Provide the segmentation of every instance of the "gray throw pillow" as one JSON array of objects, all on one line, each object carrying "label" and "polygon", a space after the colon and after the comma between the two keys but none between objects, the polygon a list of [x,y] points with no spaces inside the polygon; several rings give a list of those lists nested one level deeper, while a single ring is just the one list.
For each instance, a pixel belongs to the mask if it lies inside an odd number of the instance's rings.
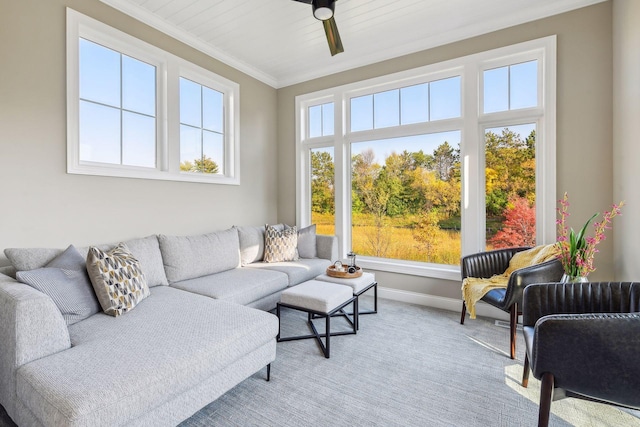
[{"label": "gray throw pillow", "polygon": [[49,262],[45,267],[37,269],[17,272],[15,277],[20,281],[27,284],[49,296],[60,310],[67,325],[71,325],[87,318],[100,311],[100,307],[87,273],[84,259],[74,246],[70,245],[64,252]]},{"label": "gray throw pillow", "polygon": [[298,238],[297,245],[298,253],[300,258],[317,258],[316,230],[316,225],[314,224],[307,227],[303,228],[298,231]]}]

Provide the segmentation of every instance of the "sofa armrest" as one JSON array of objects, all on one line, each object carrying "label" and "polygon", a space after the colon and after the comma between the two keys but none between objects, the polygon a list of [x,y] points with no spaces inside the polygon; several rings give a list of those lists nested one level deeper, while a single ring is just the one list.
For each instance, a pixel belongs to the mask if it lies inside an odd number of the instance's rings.
[{"label": "sofa armrest", "polygon": [[621,313],[640,312],[640,282],[588,282],[584,283],[538,283],[527,286],[524,291],[523,302],[523,326],[534,326],[539,319],[545,316],[555,314],[604,313]]},{"label": "sofa armrest", "polygon": [[0,360],[0,403],[5,407],[10,416],[15,416],[16,386],[16,373],[19,367],[29,362],[61,351],[71,347],[68,329],[60,312],[54,303],[49,297],[35,289],[8,276],[0,274],[0,341],[1,345]]},{"label": "sofa armrest", "polygon": [[532,372],[536,378],[540,378],[546,371],[554,375],[555,386],[594,398],[634,407],[640,407],[640,364],[635,362],[640,351],[640,312],[631,314],[581,314],[545,316],[536,323],[533,341],[532,354],[530,358]]},{"label": "sofa armrest", "polygon": [[322,235],[318,234],[316,237],[316,242],[317,254],[318,258],[328,259],[333,262],[338,260],[338,241],[337,236],[329,235]]}]

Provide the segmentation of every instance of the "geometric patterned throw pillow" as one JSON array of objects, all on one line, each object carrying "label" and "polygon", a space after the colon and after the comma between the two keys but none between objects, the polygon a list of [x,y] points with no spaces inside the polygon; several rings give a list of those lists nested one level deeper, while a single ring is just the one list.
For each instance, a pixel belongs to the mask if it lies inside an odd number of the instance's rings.
[{"label": "geometric patterned throw pillow", "polygon": [[274,227],[267,225],[265,232],[265,240],[264,261],[268,263],[274,262],[291,261],[298,260],[297,240],[298,236],[296,226],[286,228],[282,231],[279,231]]},{"label": "geometric patterned throw pillow", "polygon": [[146,279],[140,267],[140,263],[132,254],[124,243],[120,243],[110,251],[103,251],[95,247],[90,247],[87,257],[87,270],[97,297],[104,312],[113,316],[119,316],[133,309],[136,305],[150,294]]}]

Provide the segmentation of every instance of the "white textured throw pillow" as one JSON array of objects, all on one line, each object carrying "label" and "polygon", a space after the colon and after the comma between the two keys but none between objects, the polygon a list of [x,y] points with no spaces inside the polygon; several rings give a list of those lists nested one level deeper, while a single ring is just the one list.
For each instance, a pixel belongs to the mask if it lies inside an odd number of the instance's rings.
[{"label": "white textured throw pillow", "polygon": [[265,238],[265,242],[264,261],[268,263],[287,261],[293,261],[298,259],[297,242],[298,235],[296,226],[288,228],[285,227],[285,230],[279,231],[272,226],[266,225]]}]

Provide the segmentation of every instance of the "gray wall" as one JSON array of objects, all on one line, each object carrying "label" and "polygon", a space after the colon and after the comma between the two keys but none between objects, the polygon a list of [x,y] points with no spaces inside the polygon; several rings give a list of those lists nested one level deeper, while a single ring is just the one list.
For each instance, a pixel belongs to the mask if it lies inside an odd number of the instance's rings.
[{"label": "gray wall", "polygon": [[[557,16],[285,88],[277,91],[95,0],[0,0],[0,177],[4,183],[0,209],[0,247],[81,245],[119,240],[156,233],[189,234],[224,228],[236,224],[259,224],[276,221],[295,222],[294,96],[554,34],[558,36],[558,113],[557,117],[558,195],[568,190],[572,201],[572,225],[576,227],[593,212],[600,212],[614,202],[625,198],[628,204],[614,226],[615,238],[603,242],[592,279],[624,278],[628,280],[639,277],[640,267],[632,254],[637,253],[640,227],[635,224],[640,202],[635,186],[639,173],[634,161],[638,156],[639,113],[638,56],[624,53],[640,51],[640,31],[632,25],[640,18],[637,1],[625,0],[603,3]],[[65,10],[66,5],[241,84],[241,186],[229,186],[72,175],[66,173]],[[386,273],[378,274],[382,286],[459,299],[459,283]],[[614,115],[614,63],[616,83]],[[615,145],[612,122],[616,120]],[[612,45],[618,53],[613,61]]]},{"label": "gray wall", "polygon": [[640,168],[638,164],[640,157],[640,90],[640,18],[640,3],[636,0],[615,0],[613,4],[613,56],[614,86],[613,90],[614,156],[613,162],[614,178],[613,192],[615,201],[625,200],[627,204],[623,209],[623,216],[616,219],[614,230],[615,259],[616,279],[628,281],[640,280],[640,263],[637,258],[640,253],[640,227],[637,220],[640,215]]},{"label": "gray wall", "polygon": [[[64,247],[70,243],[80,245],[109,242],[157,233],[174,234],[190,234],[226,228],[234,224],[261,224],[277,220],[276,100],[276,90],[177,41],[95,0],[0,0],[0,181],[3,185],[0,206],[0,248],[22,246],[41,246]],[[66,174],[66,127],[65,10],[67,6],[219,74],[240,84],[241,186],[236,186],[72,175]]]},{"label": "gray wall", "polygon": [[[281,160],[279,177],[278,210],[279,221],[291,223],[295,221],[295,167],[294,98],[298,95],[421,66],[542,37],[556,34],[558,46],[557,75],[557,187],[558,197],[566,191],[570,194],[572,216],[570,225],[577,229],[594,213],[608,209],[612,202],[613,175],[612,158],[612,4],[607,2],[548,18],[368,66],[284,88],[278,90],[278,152]],[[453,298],[460,298],[459,282],[451,282],[384,273],[381,286]],[[614,276],[612,238],[602,244],[596,260],[597,271],[590,275],[591,279],[608,279]]]}]

